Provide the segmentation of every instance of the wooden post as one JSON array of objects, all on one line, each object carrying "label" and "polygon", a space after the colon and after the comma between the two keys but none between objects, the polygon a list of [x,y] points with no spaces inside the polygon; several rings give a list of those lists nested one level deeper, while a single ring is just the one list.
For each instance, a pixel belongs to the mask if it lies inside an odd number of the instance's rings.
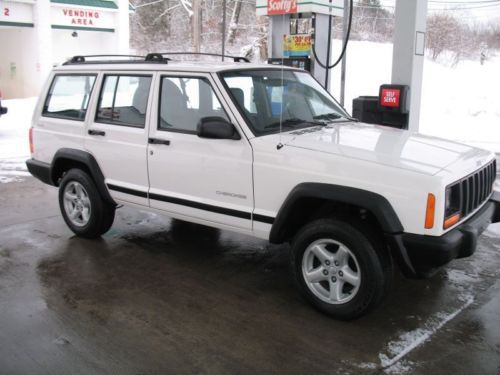
[{"label": "wooden post", "polygon": [[194,52],[200,52],[201,40],[201,0],[193,0],[193,4],[192,8],[193,12],[192,20],[193,46]]},{"label": "wooden post", "polygon": [[222,3],[222,11],[223,15],[222,20],[221,32],[222,36],[221,37],[222,57],[222,61],[224,61],[225,49],[226,29],[226,0],[223,0]]}]

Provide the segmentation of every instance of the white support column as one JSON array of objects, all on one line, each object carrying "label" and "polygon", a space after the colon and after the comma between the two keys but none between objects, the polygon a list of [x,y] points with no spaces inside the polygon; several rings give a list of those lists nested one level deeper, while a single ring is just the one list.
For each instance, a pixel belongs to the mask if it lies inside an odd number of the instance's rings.
[{"label": "white support column", "polygon": [[53,57],[51,19],[51,7],[50,0],[37,0],[33,6],[33,14],[36,43],[36,55],[35,68],[37,72],[38,81],[34,88],[36,92],[40,90],[52,69],[53,62]]},{"label": "white support column", "polygon": [[402,84],[410,86],[410,113],[408,130],[418,132],[419,128],[419,123],[424,60],[425,40],[427,9],[428,0],[397,0],[396,3],[392,69],[392,84]]},{"label": "white support column", "polygon": [[130,37],[129,14],[129,0],[117,0],[118,9],[116,34],[117,38],[117,53],[122,54],[130,54],[130,43],[129,45]]},{"label": "white support column", "polygon": [[[315,23],[315,38],[314,43],[317,56],[323,65],[327,65],[332,64],[332,56],[327,60],[327,47],[329,42],[332,39],[331,30],[329,30],[329,15],[323,14],[316,14]],[[312,60],[313,64],[312,71],[313,76],[324,86],[326,90],[330,91],[331,75],[327,74],[326,69],[321,66],[314,60],[314,56],[312,56]],[[334,20],[332,20],[332,29],[333,25]],[[330,69],[328,73],[332,73]],[[330,56],[331,54],[331,48],[330,50]]]},{"label": "white support column", "polygon": [[290,33],[290,15],[278,15],[269,17],[268,38],[268,56],[274,58],[283,58],[283,36]]}]

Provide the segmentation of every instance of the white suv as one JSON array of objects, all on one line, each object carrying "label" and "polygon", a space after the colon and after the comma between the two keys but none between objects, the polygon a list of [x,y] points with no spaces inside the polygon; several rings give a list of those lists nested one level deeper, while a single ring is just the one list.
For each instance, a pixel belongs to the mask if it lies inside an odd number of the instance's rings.
[{"label": "white suv", "polygon": [[380,302],[390,283],[395,262],[407,277],[423,277],[453,259],[472,255],[478,237],[490,223],[500,221],[500,196],[492,190],[497,170],[493,153],[465,145],[395,129],[356,122],[307,72],[297,69],[237,62],[224,63],[176,62],[157,54],[130,61],[90,61],[77,56],[52,72],[34,113],[30,138],[32,157],[27,163],[30,172],[45,183],[58,187],[61,212],[69,228],[79,236],[93,238],[105,233],[112,225],[117,205],[127,205],[160,213],[179,219],[251,235],[277,243],[290,242],[292,273],[302,294],[316,307],[340,319],[352,319],[365,313]]}]

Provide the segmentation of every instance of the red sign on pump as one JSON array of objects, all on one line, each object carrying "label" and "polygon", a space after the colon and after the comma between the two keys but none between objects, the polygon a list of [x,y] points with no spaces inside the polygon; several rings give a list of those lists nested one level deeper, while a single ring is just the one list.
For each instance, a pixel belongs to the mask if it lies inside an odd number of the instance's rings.
[{"label": "red sign on pump", "polygon": [[399,107],[400,105],[400,90],[398,89],[383,89],[381,90],[380,101],[380,105],[384,107]]},{"label": "red sign on pump", "polygon": [[297,13],[297,0],[268,0],[267,5],[267,15],[292,14]]}]

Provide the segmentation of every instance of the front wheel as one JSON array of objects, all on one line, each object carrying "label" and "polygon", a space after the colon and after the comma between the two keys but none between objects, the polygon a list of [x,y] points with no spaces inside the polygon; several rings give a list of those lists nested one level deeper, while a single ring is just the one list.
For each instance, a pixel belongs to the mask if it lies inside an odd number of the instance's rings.
[{"label": "front wheel", "polygon": [[336,318],[344,320],[354,319],[366,313],[380,303],[387,289],[392,277],[392,264],[389,256],[383,245],[366,231],[346,222],[334,219],[320,219],[305,226],[299,231],[292,242],[292,272],[302,294],[311,304],[320,310]]},{"label": "front wheel", "polygon": [[65,221],[68,226],[76,235],[87,238],[96,238],[108,231],[114,221],[115,207],[102,199],[92,179],[83,171],[79,169],[71,169],[64,175],[59,188],[59,201],[61,212]]}]

